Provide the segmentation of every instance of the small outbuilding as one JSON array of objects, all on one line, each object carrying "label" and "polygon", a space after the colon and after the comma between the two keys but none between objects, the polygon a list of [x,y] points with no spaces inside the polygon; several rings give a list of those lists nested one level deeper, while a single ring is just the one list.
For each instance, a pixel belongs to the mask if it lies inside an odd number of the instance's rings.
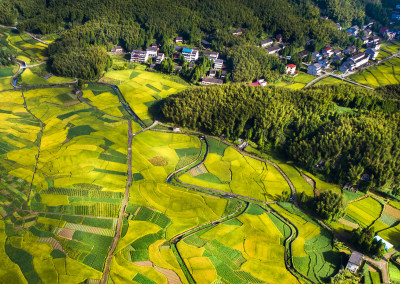
[{"label": "small outbuilding", "polygon": [[363,259],[363,254],[360,253],[356,251],[353,251],[348,262],[346,266],[346,270],[350,271],[351,273],[355,273],[359,268]]}]

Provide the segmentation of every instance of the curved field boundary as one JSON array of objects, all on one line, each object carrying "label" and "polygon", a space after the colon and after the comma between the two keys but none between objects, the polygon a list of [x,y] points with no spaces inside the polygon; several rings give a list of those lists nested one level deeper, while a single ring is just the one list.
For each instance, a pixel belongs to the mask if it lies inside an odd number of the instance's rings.
[{"label": "curved field boundary", "polygon": [[[292,247],[293,242],[296,240],[298,235],[299,235],[298,228],[289,220],[283,216],[278,212],[275,210],[271,208],[271,213],[275,215],[278,219],[289,227],[291,231],[291,235],[285,240],[284,244],[286,249],[285,258],[285,263],[286,267],[295,277],[300,278],[305,282],[308,283],[315,283],[310,279],[299,271],[297,269],[294,265]],[[285,210],[287,210],[278,203],[277,204],[278,206]]]},{"label": "curved field boundary", "polygon": [[[177,247],[177,243],[182,240],[192,235],[201,231],[231,220],[236,218],[245,212],[248,207],[249,203],[242,201],[235,211],[228,215],[202,225],[195,227],[175,236],[170,240],[171,248],[177,260],[189,283],[196,283]],[[243,204],[247,204],[244,207]]]},{"label": "curved field boundary", "polygon": [[136,265],[141,266],[152,267],[157,271],[162,274],[167,278],[168,284],[180,284],[182,283],[178,275],[173,271],[169,269],[162,268],[156,265],[151,261],[139,261],[137,262],[132,262]]},{"label": "curved field boundary", "polygon": [[146,128],[146,126],[145,124],[140,118],[132,109],[129,104],[126,100],[118,86],[112,84],[101,82],[96,82],[96,84],[109,86],[110,87],[114,90],[118,97],[121,104],[125,109],[134,119],[142,128]]}]

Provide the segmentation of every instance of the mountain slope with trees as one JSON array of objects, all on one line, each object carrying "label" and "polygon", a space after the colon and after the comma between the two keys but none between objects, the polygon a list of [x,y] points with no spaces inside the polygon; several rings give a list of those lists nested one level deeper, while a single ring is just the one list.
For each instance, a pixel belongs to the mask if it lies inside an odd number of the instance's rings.
[{"label": "mountain slope with trees", "polygon": [[[388,88],[380,89],[374,92],[346,85],[317,87],[305,90],[295,91],[284,88],[268,87],[254,87],[238,84],[213,87],[202,87],[186,90],[165,100],[162,110],[165,119],[181,126],[202,131],[218,136],[223,135],[232,140],[241,137],[255,142],[264,151],[277,151],[301,166],[315,173],[318,161],[324,160],[325,164],[319,171],[332,181],[338,183],[357,183],[363,173],[370,174],[371,181],[361,185],[363,191],[375,186],[393,186],[399,183],[400,165],[400,134],[399,130],[400,118],[400,103],[398,98],[386,98],[384,94]],[[400,91],[400,85],[389,87]]]}]

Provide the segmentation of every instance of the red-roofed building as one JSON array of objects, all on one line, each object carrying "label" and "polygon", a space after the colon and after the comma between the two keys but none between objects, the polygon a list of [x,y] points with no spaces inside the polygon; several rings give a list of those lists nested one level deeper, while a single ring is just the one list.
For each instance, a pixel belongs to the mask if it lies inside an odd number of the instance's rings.
[{"label": "red-roofed building", "polygon": [[387,32],[389,31],[389,28],[385,27],[381,27],[379,30],[379,34],[382,36],[384,36],[386,33]]},{"label": "red-roofed building", "polygon": [[287,65],[286,66],[286,74],[295,74],[296,72],[296,65],[294,64],[289,64]]}]

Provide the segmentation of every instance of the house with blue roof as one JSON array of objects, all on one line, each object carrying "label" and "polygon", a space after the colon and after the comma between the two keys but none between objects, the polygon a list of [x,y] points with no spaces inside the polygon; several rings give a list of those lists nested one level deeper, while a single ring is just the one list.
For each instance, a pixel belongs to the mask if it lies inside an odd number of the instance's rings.
[{"label": "house with blue roof", "polygon": [[199,57],[199,51],[197,49],[183,48],[182,50],[182,54],[184,57],[186,61],[191,62],[195,62]]}]

